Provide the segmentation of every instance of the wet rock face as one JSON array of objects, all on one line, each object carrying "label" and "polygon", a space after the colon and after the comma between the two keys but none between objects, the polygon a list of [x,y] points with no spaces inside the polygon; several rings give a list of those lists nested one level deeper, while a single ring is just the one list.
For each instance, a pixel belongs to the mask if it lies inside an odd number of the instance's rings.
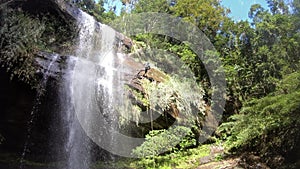
[{"label": "wet rock face", "polygon": [[[39,161],[51,160],[52,156],[48,154],[53,153],[52,146],[59,143],[53,142],[52,137],[54,132],[56,132],[60,121],[52,122],[59,115],[57,111],[53,111],[57,108],[56,100],[57,94],[56,85],[57,87],[57,81],[50,77],[46,87],[47,92],[44,93],[39,99],[41,103],[37,104],[37,92],[28,85],[16,79],[10,80],[10,75],[5,70],[1,69],[0,72],[0,109],[0,133],[4,139],[0,145],[0,155],[8,153],[13,155],[16,158],[20,158],[23,151],[26,140],[28,143],[28,151],[26,154],[26,159],[32,159]],[[57,126],[50,125],[52,123]],[[29,127],[31,131],[28,133]],[[43,101],[47,99],[47,102]]]},{"label": "wet rock face", "polygon": [[[35,60],[38,67],[37,75],[38,74],[40,74],[40,76],[44,76],[45,75],[49,77],[51,77],[52,80],[56,80],[57,81],[61,80],[61,76],[66,73],[66,62],[70,59],[76,60],[74,56],[69,56],[61,55],[56,53],[40,52],[39,52]],[[68,66],[72,67],[71,68],[75,66],[75,62],[72,62],[72,64]]]},{"label": "wet rock face", "polygon": [[0,104],[1,111],[0,109],[0,134],[4,137],[4,141],[0,145],[0,150],[5,151],[12,150],[17,152],[21,150],[23,146],[23,140],[25,140],[25,134],[27,129],[26,125],[29,118],[29,115],[32,108],[35,94],[35,91],[31,89],[28,85],[22,83],[16,80],[10,81],[9,74],[5,72],[2,68],[0,71]]}]

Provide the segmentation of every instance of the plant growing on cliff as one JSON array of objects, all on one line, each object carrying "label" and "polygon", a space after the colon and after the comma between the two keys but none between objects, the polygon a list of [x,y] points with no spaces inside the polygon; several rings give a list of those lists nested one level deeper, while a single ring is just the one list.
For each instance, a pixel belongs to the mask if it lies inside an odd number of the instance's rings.
[{"label": "plant growing on cliff", "polygon": [[156,68],[152,68],[150,76],[156,77],[152,81],[150,77],[146,78],[139,79],[138,82],[141,86],[142,90],[125,86],[125,90],[131,98],[126,101],[123,108],[119,111],[122,113],[122,117],[127,117],[125,118],[121,118],[121,123],[125,125],[128,119],[132,119],[138,124],[144,116],[142,114],[146,114],[150,113],[150,120],[153,121],[156,119],[151,119],[153,114],[157,113],[162,116],[166,116],[166,113],[176,119],[181,123],[190,124],[194,124],[196,120],[198,123],[204,115],[205,109],[205,104],[203,100],[203,90],[200,86],[196,84],[195,79],[192,79],[184,77],[178,77],[174,75],[172,77],[164,73]]},{"label": "plant growing on cliff", "polygon": [[6,16],[1,15],[1,19],[3,22],[0,29],[0,48],[1,46],[0,55],[0,62],[1,66],[6,68],[7,71],[11,73],[11,78],[16,76],[20,79],[28,83],[33,83],[34,75],[37,69],[34,61],[35,55],[39,50],[42,45],[40,42],[40,39],[45,29],[45,23],[41,21],[36,18],[32,18],[25,14],[21,12],[17,11],[12,11],[11,9],[8,11],[6,11]]},{"label": "plant growing on cliff", "polygon": [[17,9],[11,9],[7,4],[6,8],[0,8],[0,17],[1,21],[0,26],[0,65],[11,75],[11,79],[16,78],[24,82],[29,84],[33,87],[37,87],[38,78],[37,78],[36,74],[39,68],[35,59],[40,51],[55,52],[65,52],[71,48],[77,33],[75,25],[70,21],[63,20],[59,15],[40,12],[42,13],[36,16],[31,15],[25,11],[23,11],[21,7]]},{"label": "plant growing on cliff", "polygon": [[[190,118],[194,119],[196,114],[196,116],[200,115],[204,115],[204,111],[205,111],[204,107],[203,96],[203,90],[190,79],[186,79],[182,77],[177,77],[181,80],[174,80],[177,78],[169,77],[163,82],[159,83],[151,82],[146,79],[142,80],[142,85],[145,90],[147,94],[147,98],[149,102],[150,109],[154,109],[154,110],[162,112],[170,109],[172,104],[175,104],[181,115],[182,115],[186,118]],[[158,110],[157,107],[161,108],[161,110]]]}]

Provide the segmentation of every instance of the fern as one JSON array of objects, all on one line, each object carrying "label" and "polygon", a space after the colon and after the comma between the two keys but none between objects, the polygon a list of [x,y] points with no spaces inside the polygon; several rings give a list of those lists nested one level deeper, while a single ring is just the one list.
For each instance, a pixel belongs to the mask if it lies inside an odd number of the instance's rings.
[{"label": "fern", "polygon": [[[266,151],[275,145],[282,146],[285,144],[295,144],[295,139],[291,136],[289,137],[277,136],[270,134],[275,132],[286,133],[295,132],[300,124],[300,90],[299,86],[300,82],[300,72],[289,75],[284,80],[283,78],[281,85],[277,89],[277,91],[261,99],[254,99],[246,103],[240,114],[234,115],[230,117],[229,122],[224,123],[218,128],[218,132],[222,133],[223,138],[226,139],[226,147],[232,150],[244,147],[256,147],[254,146],[265,147],[260,151]],[[263,139],[267,138],[271,140],[267,144]]]}]

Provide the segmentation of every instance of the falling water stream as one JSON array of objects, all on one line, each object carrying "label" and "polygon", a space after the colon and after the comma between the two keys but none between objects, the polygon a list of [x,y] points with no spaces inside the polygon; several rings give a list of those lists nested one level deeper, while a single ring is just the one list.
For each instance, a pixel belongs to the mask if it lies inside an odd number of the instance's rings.
[{"label": "falling water stream", "polygon": [[[68,134],[65,144],[65,148],[67,155],[67,163],[65,166],[66,169],[89,169],[91,165],[91,157],[92,159],[91,149],[87,136],[91,138],[94,142],[96,137],[102,139],[101,135],[107,135],[108,130],[117,128],[118,119],[113,106],[117,104],[121,98],[120,94],[122,89],[120,83],[119,64],[122,60],[122,56],[116,54],[114,47],[115,45],[115,31],[108,26],[97,22],[89,15],[84,12],[80,12],[78,21],[78,25],[80,29],[77,49],[75,54],[77,59],[69,59],[67,71],[63,78],[64,83],[61,88],[61,103],[63,106],[61,114],[65,120],[64,125],[67,126]],[[110,147],[114,148],[114,137],[112,135],[103,138],[108,142]],[[104,121],[97,121],[98,117],[103,116]],[[109,160],[113,160],[112,154]],[[99,132],[94,133],[95,129]]]}]

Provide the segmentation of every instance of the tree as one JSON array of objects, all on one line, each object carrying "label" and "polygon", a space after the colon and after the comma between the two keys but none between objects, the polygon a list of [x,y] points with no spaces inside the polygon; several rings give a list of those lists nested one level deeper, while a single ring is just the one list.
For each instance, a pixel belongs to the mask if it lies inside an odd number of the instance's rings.
[{"label": "tree", "polygon": [[221,30],[222,24],[226,19],[229,11],[221,6],[218,0],[178,0],[175,4],[171,9],[174,14],[195,25],[206,34],[213,43],[216,36],[218,31]]},{"label": "tree", "polygon": [[285,0],[267,0],[267,2],[272,14],[288,14],[289,12],[289,10],[287,4],[286,5]]},{"label": "tree", "polygon": [[[72,4],[73,3],[77,4],[80,8],[88,10],[93,10],[95,7],[95,1],[93,0],[72,0]],[[102,0],[99,1],[102,2]]]},{"label": "tree", "polygon": [[[285,156],[295,148],[298,146],[300,136],[299,131],[300,124],[299,120],[300,116],[299,112],[300,108],[300,74],[299,71],[285,77],[277,88],[276,91],[263,98],[249,100],[245,105],[240,114],[237,114],[230,117],[230,121],[222,124],[218,130],[226,139],[225,146],[230,150],[234,152],[236,148],[240,151],[255,150],[262,157],[266,158],[267,161],[274,161],[270,159],[274,156]],[[276,168],[275,166],[269,166]]]},{"label": "tree", "polygon": [[96,2],[93,0],[75,0],[71,2],[75,3],[75,4],[80,8],[84,11],[95,17],[96,20],[103,23],[108,23],[115,19],[116,18],[115,9],[117,7],[113,6],[109,6],[110,8],[107,12],[104,7],[105,3],[108,4],[108,2],[106,2],[103,0],[99,0]]},{"label": "tree", "polygon": [[151,12],[166,13],[170,13],[170,2],[166,0],[140,0],[135,3],[134,8],[132,12],[134,13]]}]

